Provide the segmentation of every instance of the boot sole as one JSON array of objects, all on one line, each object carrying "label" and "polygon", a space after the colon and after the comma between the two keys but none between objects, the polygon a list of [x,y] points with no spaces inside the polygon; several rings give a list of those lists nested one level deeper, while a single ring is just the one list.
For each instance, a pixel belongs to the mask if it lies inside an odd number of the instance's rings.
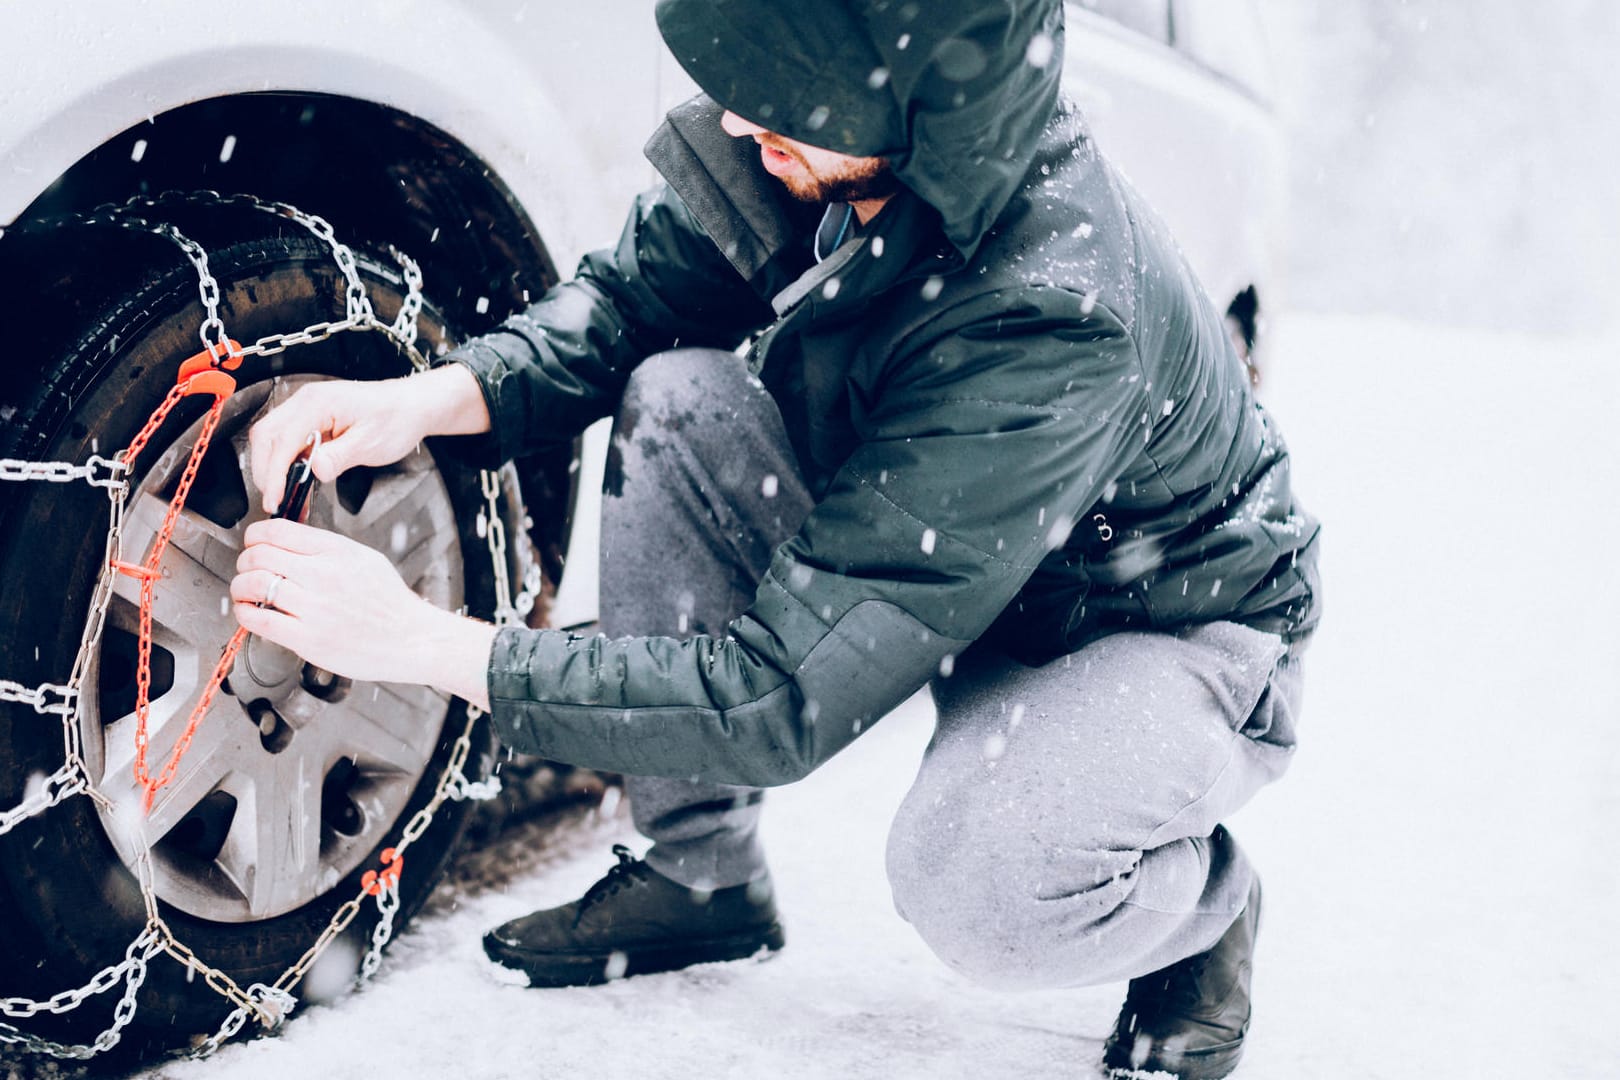
[{"label": "boot sole", "polygon": [[696,964],[746,959],[763,950],[774,952],[782,948],[786,941],[780,924],[775,923],[734,935],[637,945],[607,953],[533,953],[508,946],[485,936],[484,949],[490,959],[501,966],[527,975],[532,988],[557,988],[599,985],[616,979],[683,969]]},{"label": "boot sole", "polygon": [[1162,1077],[1172,1077],[1178,1080],[1223,1080],[1237,1069],[1243,1053],[1243,1043],[1239,1041],[1199,1051],[1188,1051],[1172,1063],[1147,1061],[1138,1067],[1109,1061],[1105,1057],[1104,1066],[1109,1080],[1157,1080]]}]

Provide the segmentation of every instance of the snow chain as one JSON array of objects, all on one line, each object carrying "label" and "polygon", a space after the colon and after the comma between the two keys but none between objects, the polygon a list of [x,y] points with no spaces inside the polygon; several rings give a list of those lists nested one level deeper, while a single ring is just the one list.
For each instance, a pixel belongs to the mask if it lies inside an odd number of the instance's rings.
[{"label": "snow chain", "polygon": [[[392,324],[377,319],[351,249],[337,239],[329,222],[284,203],[262,201],[252,196],[199,192],[141,197],[52,220],[52,226],[108,226],[155,234],[174,242],[195,269],[205,317],[198,330],[207,367],[235,367],[247,356],[268,356],[352,330],[380,331],[397,344],[418,372],[430,366],[415,344],[423,299],[419,265],[395,248],[388,251],[399,264],[408,291]],[[113,1048],[134,1016],[149,961],[162,952],[199,977],[233,1006],[216,1031],[193,1038],[192,1057],[208,1056],[253,1018],[266,1030],[276,1029],[298,1004],[292,992],[326,948],[346,930],[369,899],[380,912],[357,978],[362,983],[376,972],[400,905],[398,884],[405,852],[426,830],[446,799],[488,799],[499,791],[498,778],[471,781],[465,773],[474,725],[483,712],[469,703],[465,723],[430,801],[409,820],[395,845],[383,853],[385,868],[365,874],[360,893],[343,903],[309,949],[271,985],[256,983],[245,989],[177,940],[159,913],[148,851],[141,847],[135,870],[148,920],[119,961],[104,968],[83,985],[40,1000],[18,997],[0,998],[0,1015],[11,1021],[68,1012],[122,984],[111,1025],[87,1044],[66,1046],[31,1034],[0,1020],[0,1043],[60,1058],[83,1060]],[[239,345],[228,337],[219,313],[220,290],[203,247],[170,223],[152,216],[170,207],[199,206],[244,208],[290,219],[317,237],[330,251],[345,280],[345,317]],[[82,463],[0,460],[0,481],[86,484],[105,490],[110,504],[106,548],[76,657],[66,682],[30,686],[0,677],[0,701],[26,706],[42,717],[56,717],[63,731],[63,764],[50,776],[32,780],[17,806],[0,811],[0,834],[78,794],[108,810],[113,806],[94,783],[80,743],[83,682],[88,664],[99,643],[119,572],[146,572],[122,563],[121,540],[132,451],[108,458],[95,455]],[[488,545],[496,586],[496,623],[518,624],[533,607],[539,588],[537,567],[526,567],[522,592],[513,597],[504,525],[498,504],[500,475],[487,469],[480,475],[485,504],[479,511],[478,532]]]}]

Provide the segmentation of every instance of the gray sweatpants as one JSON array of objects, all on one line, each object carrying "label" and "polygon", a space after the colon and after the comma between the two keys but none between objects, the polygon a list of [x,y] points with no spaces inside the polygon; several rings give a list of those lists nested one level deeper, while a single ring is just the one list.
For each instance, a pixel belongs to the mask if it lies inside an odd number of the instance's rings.
[{"label": "gray sweatpants", "polygon": [[[978,981],[1014,988],[1078,986],[1140,975],[1210,947],[1243,907],[1254,871],[1220,821],[1283,771],[1291,755],[1300,693],[1298,652],[1276,636],[1231,623],[1213,623],[1177,633],[1120,633],[1038,668],[1027,667],[983,643],[968,649],[933,687],[937,728],[889,833],[887,869],[897,908],[942,960]],[[811,507],[773,400],[733,354],[688,348],[648,358],[630,379],[612,437],[603,512],[601,623],[606,634],[719,634],[749,604],[776,544],[792,535]],[[646,859],[659,873],[690,886],[711,889],[745,883],[767,872],[756,834],[762,795],[757,788],[634,776],[625,781],[636,827],[653,842]]]}]

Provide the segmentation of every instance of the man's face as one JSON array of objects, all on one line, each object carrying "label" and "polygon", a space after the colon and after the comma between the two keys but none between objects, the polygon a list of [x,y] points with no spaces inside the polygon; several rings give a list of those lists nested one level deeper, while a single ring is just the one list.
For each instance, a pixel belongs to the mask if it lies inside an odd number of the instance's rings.
[{"label": "man's face", "polygon": [[808,145],[767,130],[727,110],[721,120],[722,130],[735,137],[752,137],[760,147],[762,163],[767,172],[781,181],[795,198],[812,203],[844,202],[884,199],[897,192],[899,184],[883,157],[855,157]]}]

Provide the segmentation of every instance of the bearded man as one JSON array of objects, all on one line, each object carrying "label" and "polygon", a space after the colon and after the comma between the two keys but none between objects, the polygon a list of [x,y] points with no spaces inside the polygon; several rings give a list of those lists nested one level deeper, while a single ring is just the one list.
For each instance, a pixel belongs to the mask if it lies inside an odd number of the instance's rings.
[{"label": "bearded man", "polygon": [[601,636],[491,626],[430,608],[403,587],[384,559],[342,538],[279,520],[252,525],[233,590],[241,624],[342,675],[433,684],[490,710],[498,735],[514,750],[624,774],[636,826],[653,842],[642,860],[629,853],[578,901],[516,919],[485,937],[487,954],[541,986],[575,985],[780,949],[784,939],[757,830],[762,787],[800,779],[931,682],[938,726],[889,835],[887,869],[898,911],[947,964],[976,980],[1016,989],[1131,980],[1106,1066],[1214,1078],[1235,1068],[1247,1031],[1260,880],[1221,821],[1284,769],[1293,749],[1302,653],[1317,621],[1316,524],[1294,501],[1288,455],[1210,303],[1164,227],[1100,154],[1078,113],[1059,100],[1063,10],[1057,0],[974,2],[660,0],[656,14],[667,45],[705,93],[672,112],[647,147],[665,181],[636,201],[621,239],[500,329],[455,350],[432,372],[390,383],[307,387],[254,429],[253,467],[273,508],[283,472],[312,430],[323,434],[316,474],[395,461],[427,435],[460,435],[489,464],[572,438],[597,417],[616,416],[603,513]]}]

